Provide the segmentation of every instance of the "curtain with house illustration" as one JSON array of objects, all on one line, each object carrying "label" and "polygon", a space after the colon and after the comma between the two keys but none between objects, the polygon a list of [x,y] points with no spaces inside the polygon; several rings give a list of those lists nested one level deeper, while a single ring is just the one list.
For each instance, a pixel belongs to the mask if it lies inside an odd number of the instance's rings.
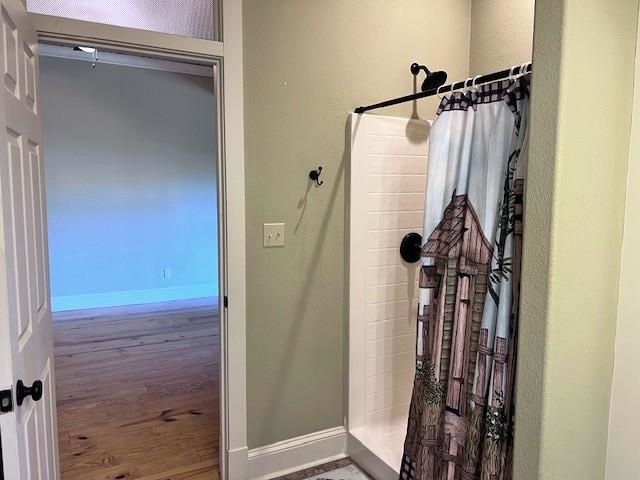
[{"label": "curtain with house illustration", "polygon": [[456,92],[443,99],[430,134],[428,182],[419,288],[420,292],[417,324],[416,371],[400,475],[400,480],[512,480],[514,394],[523,221],[523,199],[529,95],[529,75],[480,86],[467,92]]}]

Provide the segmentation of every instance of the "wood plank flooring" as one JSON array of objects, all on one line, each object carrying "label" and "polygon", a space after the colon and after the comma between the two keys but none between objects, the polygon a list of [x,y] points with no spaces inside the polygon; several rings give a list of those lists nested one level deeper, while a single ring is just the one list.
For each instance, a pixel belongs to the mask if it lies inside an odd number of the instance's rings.
[{"label": "wood plank flooring", "polygon": [[199,300],[138,306],[56,313],[54,319],[55,366],[62,480],[218,480],[219,391],[219,320],[217,306],[212,298]]}]

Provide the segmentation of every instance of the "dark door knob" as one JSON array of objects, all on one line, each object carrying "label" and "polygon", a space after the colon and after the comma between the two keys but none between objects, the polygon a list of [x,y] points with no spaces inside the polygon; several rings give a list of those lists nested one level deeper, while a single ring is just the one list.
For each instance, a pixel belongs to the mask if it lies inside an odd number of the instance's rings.
[{"label": "dark door knob", "polygon": [[34,381],[33,385],[30,387],[25,386],[21,379],[17,382],[16,397],[17,405],[21,406],[27,397],[31,396],[33,400],[37,402],[42,398],[43,392],[43,385],[42,381],[38,380]]}]

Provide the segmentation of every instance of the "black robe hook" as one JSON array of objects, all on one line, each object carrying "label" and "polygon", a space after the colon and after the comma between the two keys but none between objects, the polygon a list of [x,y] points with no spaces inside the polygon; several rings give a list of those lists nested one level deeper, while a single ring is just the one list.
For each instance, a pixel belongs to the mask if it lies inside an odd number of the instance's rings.
[{"label": "black robe hook", "polygon": [[320,165],[317,170],[313,170],[309,172],[309,178],[316,183],[317,186],[321,186],[324,182],[323,181],[319,181],[319,178],[322,172],[322,168]]}]

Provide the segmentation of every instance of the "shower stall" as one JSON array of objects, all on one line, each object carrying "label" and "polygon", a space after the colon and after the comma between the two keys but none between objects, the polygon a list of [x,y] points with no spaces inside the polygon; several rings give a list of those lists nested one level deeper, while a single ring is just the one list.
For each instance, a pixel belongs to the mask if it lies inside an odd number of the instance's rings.
[{"label": "shower stall", "polygon": [[429,122],[421,120],[369,115],[352,115],[351,120],[351,145],[349,235],[349,354],[348,417],[349,451],[354,460],[379,480],[397,480],[399,471],[415,369],[416,318],[418,299],[418,263],[406,263],[399,257],[398,248],[404,236],[411,232],[422,232],[425,199]]},{"label": "shower stall", "polygon": [[[351,159],[349,173],[349,326],[348,427],[350,456],[378,480],[396,480],[402,469],[402,478],[440,478],[440,468],[447,469],[447,478],[482,471],[484,478],[510,469],[513,409],[523,209],[524,173],[526,168],[528,109],[531,63],[445,86],[431,85],[421,92],[359,108],[351,118]],[[362,114],[367,111],[463,88],[442,100],[433,130],[428,203],[426,197],[430,121]],[[411,403],[417,364],[420,371]],[[422,242],[423,226],[427,226],[428,241]]]}]

